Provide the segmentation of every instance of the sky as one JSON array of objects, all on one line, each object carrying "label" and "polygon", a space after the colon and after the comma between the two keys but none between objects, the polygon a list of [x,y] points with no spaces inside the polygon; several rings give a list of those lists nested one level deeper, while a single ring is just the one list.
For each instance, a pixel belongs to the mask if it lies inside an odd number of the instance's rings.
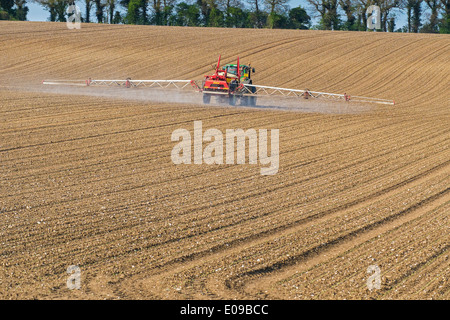
[{"label": "sky", "polygon": [[[30,9],[28,13],[27,17],[29,21],[48,21],[49,16],[49,12],[40,5],[30,1],[27,5]],[[288,0],[288,5],[292,8],[296,7],[300,5],[305,8],[307,12],[313,19],[312,23],[313,25],[317,24],[317,19],[314,19],[313,14],[314,16],[314,11],[311,6],[307,2],[306,0]],[[400,28],[407,24],[406,15],[399,10],[397,10],[392,12],[396,14],[396,29]],[[84,7],[82,1],[76,1],[76,3],[80,8],[83,16],[84,13]],[[95,9],[93,9],[92,12],[93,13]],[[92,20],[95,21],[95,18]]]}]

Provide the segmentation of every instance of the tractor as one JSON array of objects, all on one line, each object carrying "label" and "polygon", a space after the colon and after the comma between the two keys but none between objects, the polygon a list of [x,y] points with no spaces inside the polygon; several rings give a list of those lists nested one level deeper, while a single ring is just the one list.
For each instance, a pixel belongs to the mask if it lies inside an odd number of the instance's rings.
[{"label": "tractor", "polygon": [[237,60],[237,64],[228,64],[221,68],[220,63],[221,58],[219,55],[219,59],[213,75],[206,75],[203,81],[201,90],[203,94],[203,103],[208,104],[211,102],[211,97],[215,95],[219,102],[223,103],[227,101],[232,106],[236,105],[237,100],[240,100],[240,105],[249,106],[256,106],[256,88],[252,84],[251,75],[256,70],[249,65],[240,65],[238,56]]}]

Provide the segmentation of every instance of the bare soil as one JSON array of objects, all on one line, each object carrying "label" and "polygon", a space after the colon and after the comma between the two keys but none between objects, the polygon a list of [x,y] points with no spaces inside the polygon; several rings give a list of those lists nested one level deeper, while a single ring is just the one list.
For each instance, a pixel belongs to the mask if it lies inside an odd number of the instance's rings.
[{"label": "bare soil", "polygon": [[[450,144],[450,65],[448,61],[450,38],[446,35],[196,28],[83,24],[81,30],[68,30],[64,23],[0,22],[0,291],[0,299],[448,299],[450,295],[449,275]],[[237,56],[256,67],[255,84],[391,99],[395,99],[396,105],[341,105],[304,101],[259,100],[257,108],[202,105],[197,96],[162,94],[135,89],[51,88],[41,86],[44,79],[199,79],[208,74],[220,53],[224,63],[233,62]],[[171,161],[172,131],[181,128],[193,131],[193,121],[201,120],[205,129],[280,129],[280,167],[277,175],[261,176],[259,165],[176,165]],[[81,267],[81,290],[69,290],[66,284],[70,264]],[[371,264],[381,268],[381,289],[369,290],[366,284]]]}]

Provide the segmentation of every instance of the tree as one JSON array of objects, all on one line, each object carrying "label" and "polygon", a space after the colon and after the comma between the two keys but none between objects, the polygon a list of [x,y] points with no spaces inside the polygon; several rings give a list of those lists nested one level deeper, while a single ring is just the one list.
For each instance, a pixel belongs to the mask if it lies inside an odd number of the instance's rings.
[{"label": "tree", "polygon": [[[149,0],[140,0],[140,4],[141,18],[139,23],[142,24],[147,24],[149,23],[148,10],[148,4]],[[159,1],[161,0],[157,0]]]},{"label": "tree", "polygon": [[[148,0],[129,0],[128,2],[127,13],[125,18],[125,22],[129,24],[148,24],[149,22],[147,6],[148,6]],[[119,2],[122,6],[126,5],[126,1],[121,1]]]},{"label": "tree", "polygon": [[26,17],[29,10],[29,9],[26,5],[26,0],[14,0],[15,6],[16,6],[15,13],[15,18],[21,21],[26,21],[27,18]]},{"label": "tree", "polygon": [[10,18],[7,12],[2,9],[4,8],[0,7],[0,20],[9,20]]},{"label": "tree", "polygon": [[123,22],[123,18],[120,12],[119,11],[115,11],[114,17],[113,20],[113,24],[118,24]]},{"label": "tree", "polygon": [[401,0],[375,0],[375,4],[379,6],[380,7],[381,23],[381,29],[386,32],[387,30],[387,24],[389,19],[389,15],[394,8],[398,8],[402,7],[403,4]]},{"label": "tree", "polygon": [[224,19],[224,15],[222,11],[216,6],[218,5],[212,5],[209,13],[208,24],[207,26],[214,27],[223,27]]},{"label": "tree", "polygon": [[50,14],[49,20],[52,21],[66,22],[66,11],[70,2],[71,4],[74,0],[68,1],[70,0],[36,0],[37,3],[44,7],[48,9]]},{"label": "tree", "polygon": [[249,20],[255,28],[263,28],[266,20],[267,20],[267,14],[261,10],[261,0],[248,0],[249,4],[255,9],[249,13]]},{"label": "tree", "polygon": [[85,6],[85,16],[84,20],[86,23],[90,23],[90,17],[91,9],[93,4],[93,0],[84,0]]},{"label": "tree", "polygon": [[391,16],[387,22],[387,31],[390,32],[394,32],[395,30],[395,16]]},{"label": "tree", "polygon": [[249,12],[238,7],[228,7],[228,8],[225,14],[225,26],[228,27],[245,28],[250,26],[249,21]]},{"label": "tree", "polygon": [[0,9],[3,9],[8,15],[8,17],[13,15],[14,13],[13,7],[14,5],[14,0],[0,0]]},{"label": "tree", "polygon": [[233,10],[229,10],[232,8],[240,9],[243,13],[242,6],[239,0],[217,0],[218,2],[218,6],[223,13],[224,15],[224,26],[229,27],[229,22],[234,19],[230,19],[230,15]]},{"label": "tree", "polygon": [[340,21],[338,11],[338,0],[306,0],[314,7],[321,17],[320,21],[319,28],[325,30],[340,30]]},{"label": "tree", "polygon": [[264,4],[268,7],[269,14],[273,14],[273,13],[277,12],[279,13],[281,9],[285,6],[288,1],[289,0],[264,0]]},{"label": "tree", "polygon": [[295,29],[309,29],[310,24],[311,20],[310,16],[307,14],[306,10],[300,6],[290,10],[288,15],[289,17],[289,27]]},{"label": "tree", "polygon": [[326,26],[326,30],[339,30],[340,28],[340,21],[338,11],[337,13],[338,7],[338,0],[326,0],[325,2],[325,6],[327,10],[327,11],[324,17],[323,22],[324,26]]},{"label": "tree", "polygon": [[200,9],[201,16],[200,18],[201,22],[200,25],[207,26],[209,22],[210,7],[208,1],[209,0],[196,0],[196,2],[198,6]]},{"label": "tree", "polygon": [[415,2],[413,5],[412,23],[412,27],[411,31],[418,34],[421,23],[420,18],[422,10],[421,7],[423,0],[415,0]]},{"label": "tree", "polygon": [[438,33],[438,11],[440,4],[440,0],[424,0],[427,5],[431,10],[431,13],[430,18],[428,23],[423,25],[422,32],[434,33]]},{"label": "tree", "polygon": [[173,14],[174,6],[176,2],[176,0],[163,0],[162,19],[162,25],[166,25],[170,24],[170,21]]},{"label": "tree", "polygon": [[138,24],[138,23],[140,19],[139,9],[140,7],[140,0],[129,0],[128,2],[126,19],[126,23],[131,24]]},{"label": "tree", "polygon": [[412,12],[414,5],[416,2],[416,0],[406,0],[405,9],[406,7],[407,21],[407,26],[408,32],[411,32],[412,28]]},{"label": "tree", "polygon": [[9,19],[24,21],[27,19],[27,14],[29,10],[29,9],[26,5],[26,0],[0,0],[0,20],[11,20]]},{"label": "tree", "polygon": [[201,19],[200,25],[211,27],[218,27],[223,26],[224,22],[224,16],[223,12],[219,8],[219,0],[195,0],[200,9],[201,15],[200,21]]},{"label": "tree", "polygon": [[287,2],[287,0],[264,0],[264,3],[268,9],[269,15],[267,21],[267,26],[270,28],[281,28],[287,24],[287,18],[278,13],[280,13],[282,9],[284,9]]},{"label": "tree", "polygon": [[367,30],[367,16],[366,12],[370,5],[372,5],[372,1],[370,0],[356,0],[356,4],[355,4],[358,14],[357,23],[357,27],[359,31]]},{"label": "tree", "polygon": [[161,0],[152,0],[152,5],[153,15],[152,22],[157,25],[162,25],[163,23],[163,12],[161,4]]},{"label": "tree", "polygon": [[450,0],[442,0],[440,1],[440,5],[442,12],[442,18],[440,23],[439,24],[439,29],[440,33],[450,33]]},{"label": "tree", "polygon": [[117,3],[117,0],[106,0],[106,3],[105,3],[108,9],[109,17],[108,21],[110,24],[114,23],[114,14]]},{"label": "tree", "polygon": [[286,15],[275,12],[268,14],[267,25],[267,27],[273,29],[284,29],[289,28],[289,19]]},{"label": "tree", "polygon": [[96,9],[95,13],[96,17],[98,23],[103,23],[104,21],[104,10],[107,5],[106,0],[94,0],[95,6],[96,4]]},{"label": "tree", "polygon": [[356,7],[354,1],[355,0],[339,0],[339,4],[342,9],[347,17],[347,21],[345,23],[342,27],[346,30],[357,30],[356,19],[355,15],[354,15],[356,11]]},{"label": "tree", "polygon": [[177,22],[177,25],[182,26],[198,26],[200,23],[200,9],[198,5],[194,4],[190,5],[184,2],[180,2],[175,8],[176,14],[175,14]]},{"label": "tree", "polygon": [[126,10],[128,10],[128,8],[130,0],[118,0],[119,5],[123,7]]}]

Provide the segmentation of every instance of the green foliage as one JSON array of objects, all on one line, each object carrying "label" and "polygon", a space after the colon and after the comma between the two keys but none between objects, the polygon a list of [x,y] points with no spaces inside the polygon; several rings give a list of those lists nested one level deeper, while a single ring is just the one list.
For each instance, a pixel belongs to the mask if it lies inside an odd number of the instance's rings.
[{"label": "green foliage", "polygon": [[262,11],[257,11],[259,12],[249,12],[249,14],[248,19],[251,26],[252,27],[257,28],[261,28],[265,26],[265,23],[268,19],[268,15],[266,12]]},{"label": "green foliage", "polygon": [[127,14],[124,19],[125,23],[130,24],[144,24],[146,23],[145,18],[142,11],[143,0],[130,0],[128,4],[128,7]]},{"label": "green foliage", "polygon": [[309,15],[307,14],[306,10],[300,6],[290,10],[288,14],[289,20],[289,28],[296,29],[309,29],[311,23],[311,19]]},{"label": "green foliage", "polygon": [[249,18],[250,18],[250,12],[237,7],[229,7],[225,15],[225,26],[227,27],[244,28],[250,27],[251,25]]},{"label": "green foliage", "polygon": [[0,10],[0,20],[10,20],[9,14],[5,11],[4,10]]},{"label": "green foliage", "polygon": [[[307,0],[320,18],[318,25],[311,27],[311,18],[307,11],[300,6],[290,9],[286,4],[288,0],[244,0],[249,6],[244,6],[243,0],[104,0],[78,0],[86,3],[86,16],[90,12],[91,6],[95,5],[95,15],[100,23],[150,24],[180,26],[246,28],[302,29],[362,31],[367,31],[366,24],[367,19],[365,11],[370,3],[381,5],[382,30],[393,32],[411,32],[450,33],[449,0],[373,0],[368,1],[358,0]],[[0,20],[26,20],[29,9],[26,5],[28,1],[34,1],[45,7],[50,13],[50,21],[66,21],[67,16],[66,10],[71,0],[0,0]],[[408,25],[396,29],[396,17],[389,12],[393,8],[404,10],[408,18]],[[428,19],[424,19],[422,5],[427,6],[431,14]],[[115,8],[118,3],[127,11],[123,14]],[[85,16],[84,21],[89,22],[89,18]]]},{"label": "green foliage", "polygon": [[224,16],[223,12],[216,7],[212,7],[209,13],[208,24],[207,26],[212,27],[223,27],[224,25]]},{"label": "green foliage", "polygon": [[120,13],[119,11],[115,11],[115,12],[114,16],[113,21],[112,23],[114,24],[118,24],[123,23],[123,18]]},{"label": "green foliage", "polygon": [[27,14],[29,9],[26,5],[26,0],[0,0],[0,20],[16,20],[23,21],[27,20]]},{"label": "green foliage", "polygon": [[0,9],[3,9],[2,12],[5,12],[9,14],[13,14],[13,12],[14,0],[0,0]]},{"label": "green foliage", "polygon": [[449,34],[450,32],[450,15],[444,12],[442,19],[438,22],[439,33],[444,34]]},{"label": "green foliage", "polygon": [[50,15],[49,20],[52,21],[66,22],[66,11],[68,7],[69,3],[69,0],[36,0],[38,3],[49,10]]},{"label": "green foliage", "polygon": [[178,26],[198,26],[200,22],[200,9],[198,5],[194,4],[190,5],[185,2],[180,2],[182,3],[177,4],[175,8],[175,12],[174,16],[170,18],[171,24]]},{"label": "green foliage", "polygon": [[395,30],[395,17],[391,17],[388,21],[387,24],[387,28],[388,32],[394,32]]},{"label": "green foliage", "polygon": [[321,25],[324,31],[325,30],[340,30],[340,26],[341,22],[337,13],[332,11],[328,11],[321,20]]}]

